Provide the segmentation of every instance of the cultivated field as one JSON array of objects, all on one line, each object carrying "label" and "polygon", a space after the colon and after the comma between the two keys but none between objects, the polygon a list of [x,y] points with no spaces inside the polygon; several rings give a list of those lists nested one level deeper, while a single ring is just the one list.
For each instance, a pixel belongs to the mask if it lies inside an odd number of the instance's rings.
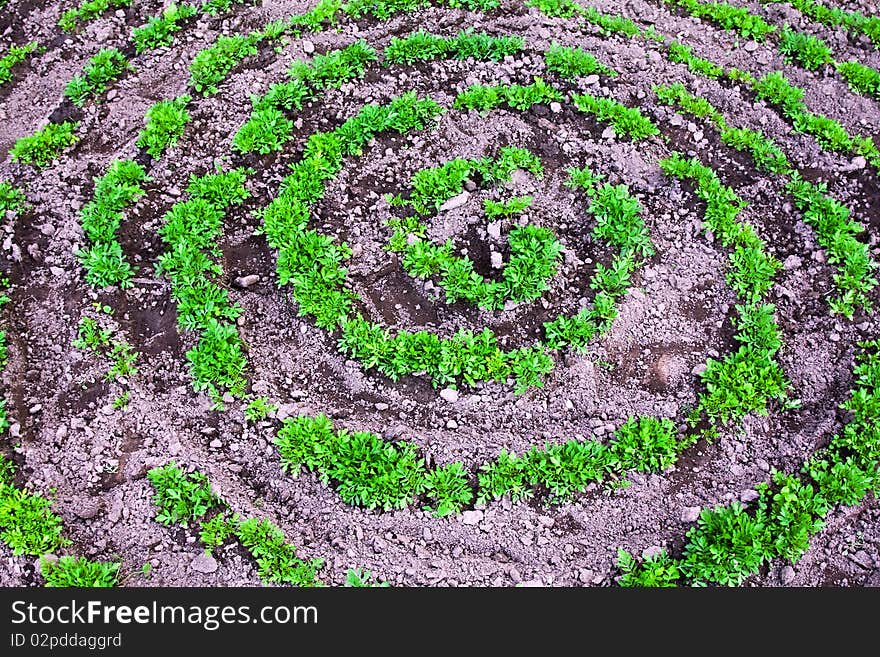
[{"label": "cultivated field", "polygon": [[880,21],[868,0],[581,0],[366,0],[307,2],[108,0],[0,0],[0,330],[0,428],[0,585],[249,586],[269,585],[514,586],[880,586],[880,336],[875,315],[880,238]]}]

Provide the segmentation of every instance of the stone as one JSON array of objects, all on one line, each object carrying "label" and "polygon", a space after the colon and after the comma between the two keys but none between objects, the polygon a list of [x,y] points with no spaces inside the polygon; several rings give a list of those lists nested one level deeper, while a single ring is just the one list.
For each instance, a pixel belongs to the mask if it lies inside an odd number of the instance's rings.
[{"label": "stone", "polygon": [[234,284],[238,287],[246,289],[256,284],[260,280],[260,276],[255,274],[252,274],[240,277],[235,279]]},{"label": "stone", "polygon": [[682,512],[681,517],[682,522],[696,522],[700,515],[702,508],[698,506],[692,507],[685,507]]},{"label": "stone", "polygon": [[501,221],[493,221],[488,224],[486,229],[489,236],[495,239],[500,239],[501,235]]},{"label": "stone", "polygon": [[482,520],[483,516],[483,512],[479,510],[467,510],[462,513],[461,518],[461,522],[466,525],[476,526]]},{"label": "stone", "polygon": [[784,260],[783,264],[784,270],[793,270],[798,268],[802,265],[802,260],[799,256],[795,255],[790,255]]},{"label": "stone", "polygon": [[459,398],[459,394],[457,390],[449,388],[445,388],[439,393],[441,398],[450,403],[456,402]]},{"label": "stone", "polygon": [[759,494],[756,490],[752,489],[747,489],[742,491],[740,495],[740,500],[745,503],[754,501],[759,498]]},{"label": "stone", "polygon": [[599,83],[599,76],[595,74],[587,75],[584,80],[585,84],[589,86],[595,85]]},{"label": "stone", "polygon": [[562,111],[562,105],[559,103],[554,101],[550,103],[550,108],[551,112],[556,113],[558,113]]},{"label": "stone", "polygon": [[100,504],[97,500],[90,498],[86,498],[80,505],[75,508],[74,513],[80,518],[86,520],[93,519],[100,511]]},{"label": "stone", "polygon": [[217,560],[212,556],[202,552],[193,559],[190,564],[191,568],[196,571],[201,573],[208,574],[215,572],[218,568]]},{"label": "stone", "polygon": [[388,410],[389,406],[389,404],[383,402],[379,402],[374,404],[375,409],[379,411],[383,411]]},{"label": "stone", "polygon": [[781,569],[779,577],[780,582],[783,586],[787,586],[791,584],[795,577],[795,571],[790,565],[786,565]]},{"label": "stone", "polygon": [[303,52],[307,54],[311,54],[315,51],[315,47],[314,43],[309,40],[303,40],[301,44]]},{"label": "stone", "polygon": [[458,208],[466,204],[471,194],[467,191],[463,191],[449,199],[440,206],[439,211],[444,212]]},{"label": "stone", "polygon": [[497,269],[501,269],[503,266],[503,257],[501,253],[495,252],[494,251],[490,253],[490,257],[491,267]]}]

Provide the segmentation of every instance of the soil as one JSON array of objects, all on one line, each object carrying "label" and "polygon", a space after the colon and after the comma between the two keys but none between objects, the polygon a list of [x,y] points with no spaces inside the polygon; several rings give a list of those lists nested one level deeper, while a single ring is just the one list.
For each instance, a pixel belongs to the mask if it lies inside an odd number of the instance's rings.
[{"label": "soil", "polygon": [[[846,157],[822,151],[812,138],[795,133],[779,114],[740,89],[700,78],[661,57],[657,44],[608,36],[506,0],[492,16],[434,7],[386,21],[341,21],[339,29],[297,39],[235,69],[215,96],[194,99],[185,136],[159,160],[149,160],[149,192],[126,214],[119,240],[138,271],[133,288],[94,291],[73,253],[85,243],[77,212],[92,197],[93,181],[115,159],[144,157],[135,144],[146,110],[156,101],[187,93],[188,64],[220,34],[246,33],[273,19],[307,10],[307,3],[283,0],[266,7],[236,6],[227,17],[189,22],[171,47],[132,58],[135,69],[112,87],[112,97],[78,111],[62,97],[64,86],[100,47],[127,48],[129,30],[160,10],[160,2],[139,2],[66,35],[54,26],[62,8],[12,0],[0,25],[3,42],[51,44],[30,60],[0,94],[0,176],[24,189],[32,209],[7,227],[0,266],[15,286],[2,318],[11,356],[1,381],[12,421],[5,450],[20,466],[20,484],[54,498],[74,555],[122,560],[125,586],[260,586],[253,562],[236,546],[216,551],[217,571],[197,572],[191,564],[202,551],[194,532],[158,525],[146,471],[171,460],[206,473],[218,491],[239,514],[269,518],[280,526],[303,558],[326,558],[321,579],[339,586],[349,567],[361,567],[397,586],[615,586],[617,547],[639,554],[662,547],[680,555],[692,511],[744,498],[776,468],[791,472],[842,428],[856,342],[877,336],[876,317],[861,312],[851,321],[828,314],[834,270],[777,179],[765,176],[719,141],[711,128],[658,105],[650,86],[679,80],[714,104],[737,126],[761,128],[811,180],[819,180],[865,224],[873,258],[880,258],[878,175]],[[471,83],[529,82],[545,72],[542,53],[553,41],[585,48],[621,75],[563,85],[569,91],[608,95],[643,109],[664,133],[640,144],[614,138],[603,125],[568,108],[488,113],[448,111],[433,131],[377,139],[330,183],[312,224],[355,247],[348,274],[365,315],[393,329],[429,329],[447,337],[462,328],[491,327],[508,349],[536,342],[542,322],[590,303],[589,275],[611,252],[593,239],[585,200],[563,185],[568,166],[589,166],[613,183],[626,183],[639,200],[657,253],[640,269],[611,329],[584,354],[562,353],[544,386],[517,397],[509,384],[465,385],[451,404],[422,376],[392,382],[339,354],[334,336],[298,315],[295,302],[275,284],[275,254],[255,231],[260,222],[251,212],[268,204],[310,133],[333,128],[367,102],[383,102],[412,88],[447,106]],[[749,204],[740,217],[755,225],[775,257],[785,263],[770,294],[785,344],[778,358],[802,407],[749,417],[711,444],[698,443],[664,474],[632,475],[628,488],[590,490],[566,504],[496,501],[472,514],[439,519],[416,507],[385,513],[348,506],[313,474],[283,475],[271,440],[284,417],[324,412],[340,427],[414,442],[431,465],[462,461],[471,472],[504,449],[521,453],[534,444],[578,438],[604,440],[632,414],[670,417],[680,426],[698,398],[700,365],[731,351],[735,297],[725,281],[728,253],[701,229],[704,206],[689,187],[667,179],[656,163],[673,148],[698,156]],[[503,194],[536,196],[526,220],[553,229],[566,248],[557,274],[541,300],[499,312],[482,311],[463,303],[445,305],[442,291],[404,273],[396,256],[386,251],[390,210],[382,195],[404,191],[414,171],[457,157],[481,157],[508,143],[537,149],[547,171],[544,179],[517,178]],[[240,402],[221,413],[192,389],[185,358],[194,336],[179,331],[168,281],[155,273],[162,216],[184,193],[189,175],[206,173],[217,163],[252,166],[251,200],[228,213],[220,249],[230,297],[245,309],[238,326],[247,348],[250,391],[281,402],[276,416],[255,425],[245,421]],[[344,84],[298,112],[296,137],[278,154],[248,158],[233,155],[231,139],[250,114],[250,96],[283,79],[290,62],[362,39],[377,48],[420,27],[447,36],[469,26],[493,34],[521,34],[527,51],[499,62],[448,61],[405,67],[372,67],[365,80]],[[779,69],[805,90],[810,110],[838,119],[851,132],[880,136],[879,103],[854,94],[830,71],[811,73],[787,65],[769,42],[747,50],[730,34],[668,9],[660,0],[602,1],[596,7],[632,17],[694,47],[694,53],[757,75]],[[834,511],[793,573],[781,562],[746,580],[747,586],[880,586],[880,503],[873,497],[860,506]],[[102,381],[108,362],[72,346],[79,320],[95,301],[111,306],[118,331],[142,354],[126,411],[111,408],[120,385]],[[502,249],[510,221],[497,244],[487,235],[479,191],[463,206],[431,219],[430,239],[451,239],[488,273],[489,249]],[[7,153],[15,140],[67,115],[79,120],[81,141],[42,173],[11,161]],[[880,69],[880,53],[865,40],[803,19],[786,5],[739,2],[776,23],[788,22],[828,40],[838,59],[852,58]],[[0,545],[0,585],[40,585],[33,561]],[[232,282],[251,273],[260,280],[244,290]]]}]

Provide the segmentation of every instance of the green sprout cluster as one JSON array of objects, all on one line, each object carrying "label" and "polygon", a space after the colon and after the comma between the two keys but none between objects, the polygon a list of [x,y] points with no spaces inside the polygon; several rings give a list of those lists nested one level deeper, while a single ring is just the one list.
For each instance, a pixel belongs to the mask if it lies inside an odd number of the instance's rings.
[{"label": "green sprout cluster", "polygon": [[88,99],[104,93],[111,82],[120,78],[124,73],[132,68],[124,54],[115,48],[106,48],[101,50],[89,60],[81,75],[74,76],[66,86],[64,93],[75,105],[82,106]]},{"label": "green sprout cluster", "polygon": [[799,474],[786,474],[773,469],[770,482],[763,482],[756,487],[758,498],[754,506],[748,509],[738,502],[702,510],[695,526],[688,530],[682,559],[673,559],[664,551],[640,563],[623,549],[619,551],[618,564],[623,574],[621,586],[668,586],[686,582],[698,585],[714,584],[736,586],[776,558],[796,564],[809,547],[810,538],[824,527],[824,518],[836,505],[849,506],[858,504],[870,493],[880,492],[880,344],[876,341],[861,343],[854,370],[854,387],[842,408],[852,414],[852,418],[824,449],[820,449],[807,460]]},{"label": "green sprout cluster", "polygon": [[173,99],[160,101],[149,108],[145,117],[145,127],[139,134],[136,143],[138,147],[145,149],[148,154],[155,158],[160,158],[166,149],[176,144],[182,135],[190,118],[187,106],[191,100],[191,96],[183,95]]},{"label": "green sprout cluster", "polygon": [[12,71],[13,67],[22,62],[32,54],[39,51],[38,44],[31,42],[21,46],[11,45],[6,53],[0,60],[0,87],[12,80]]},{"label": "green sprout cluster", "polygon": [[249,171],[240,168],[226,172],[192,176],[188,188],[189,200],[176,203],[166,215],[159,233],[167,248],[159,259],[157,271],[168,276],[172,286],[172,297],[177,304],[178,324],[181,328],[198,333],[198,343],[186,353],[195,391],[206,391],[218,407],[222,407],[222,399],[225,391],[236,397],[242,396],[247,382],[244,373],[246,362],[243,344],[234,322],[243,310],[230,301],[228,291],[216,282],[222,275],[222,268],[216,259],[220,256],[216,242],[222,231],[224,214],[228,208],[241,203],[251,195],[244,185]]},{"label": "green sprout cluster", "polygon": [[74,134],[80,123],[75,122],[66,121],[59,124],[50,122],[43,128],[32,135],[19,138],[9,152],[13,160],[33,166],[38,169],[44,169],[65,150],[78,142],[79,138]]},{"label": "green sprout cluster", "polygon": [[627,137],[635,141],[640,141],[652,136],[658,135],[660,131],[650,119],[642,114],[638,108],[628,107],[612,99],[583,94],[574,96],[573,101],[577,109],[582,112],[594,115],[600,121],[610,123],[615,134],[619,137]]},{"label": "green sprout cluster", "polygon": [[393,37],[384,52],[385,64],[413,64],[420,61],[430,61],[444,59],[471,59],[483,61],[502,61],[504,57],[514,55],[523,50],[524,38],[515,36],[492,36],[485,33],[477,33],[470,29],[459,32],[455,37],[442,37],[420,30],[411,34],[404,38]]},{"label": "green sprout cluster", "polygon": [[94,19],[109,10],[127,7],[131,5],[132,0],[83,0],[78,6],[69,8],[63,12],[58,22],[58,26],[65,31],[73,31],[83,23]]},{"label": "green sprout cluster", "polygon": [[89,244],[87,248],[78,250],[76,254],[86,268],[86,279],[92,286],[101,287],[119,284],[122,288],[131,287],[132,267],[125,259],[117,235],[123,216],[123,210],[132,205],[145,193],[140,184],[150,181],[141,165],[131,160],[117,160],[110,165],[105,175],[95,180],[93,199],[84,206],[80,214],[80,222]]},{"label": "green sprout cluster", "polygon": [[268,520],[253,518],[241,519],[238,514],[229,515],[227,503],[215,494],[206,475],[197,471],[186,473],[173,461],[164,466],[154,468],[146,474],[154,490],[153,503],[157,508],[156,521],[167,526],[177,525],[186,528],[192,525],[198,527],[200,540],[209,554],[230,539],[236,539],[249,552],[256,562],[260,577],[266,583],[285,583],[300,587],[321,586],[316,574],[323,564],[322,559],[304,561],[298,557],[294,546],[287,542],[281,529]]},{"label": "green sprout cluster", "polygon": [[743,305],[736,305],[739,316],[735,321],[736,339],[740,344],[739,349],[722,360],[709,359],[701,378],[706,387],[700,398],[696,416],[704,412],[712,424],[738,422],[749,412],[766,413],[769,399],[784,400],[789,384],[774,357],[781,345],[774,317],[775,306],[760,303],[773,284],[773,278],[780,265],[766,250],[766,246],[751,225],[737,219],[745,205],[735,192],[722,184],[714,170],[701,164],[696,158],[686,159],[676,152],[671,157],[660,161],[660,166],[667,175],[694,182],[696,195],[706,202],[704,225],[725,247],[734,249],[730,256],[731,268],[725,277]]}]

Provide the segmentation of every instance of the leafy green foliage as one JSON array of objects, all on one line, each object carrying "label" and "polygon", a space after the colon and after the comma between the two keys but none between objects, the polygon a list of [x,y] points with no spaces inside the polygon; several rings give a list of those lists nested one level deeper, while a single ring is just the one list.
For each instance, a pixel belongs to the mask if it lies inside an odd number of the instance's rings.
[{"label": "leafy green foliage", "polygon": [[532,205],[533,198],[530,196],[511,198],[505,202],[500,202],[489,199],[484,199],[484,212],[487,218],[492,221],[501,217],[507,217],[520,214]]},{"label": "leafy green foliage", "polygon": [[631,418],[616,431],[616,439],[612,444],[611,449],[618,470],[635,470],[645,472],[661,472],[673,465],[682,448],[676,436],[676,430],[672,420],[647,417]]},{"label": "leafy green foliage", "polygon": [[851,89],[856,92],[863,95],[876,98],[880,98],[880,73],[877,69],[866,66],[854,60],[837,63],[836,68]]},{"label": "leafy green foliage", "polygon": [[767,519],[768,530],[766,540],[775,555],[793,563],[797,562],[809,547],[810,536],[825,527],[822,519],[831,507],[821,494],[817,493],[811,484],[803,482],[794,476],[775,471],[772,474],[773,486],[763,483],[758,485],[759,500],[756,515]]},{"label": "leafy green foliage", "polygon": [[476,33],[472,30],[460,31],[456,37],[440,37],[421,30],[413,33],[404,38],[392,37],[390,44],[385,49],[385,64],[412,64],[418,61],[430,61],[440,59],[472,59],[486,61],[502,61],[505,56],[517,54],[524,48],[524,42],[522,37],[505,36],[497,37],[482,33]]},{"label": "leafy green foliage", "polygon": [[195,391],[207,391],[218,408],[222,403],[222,391],[226,390],[234,396],[243,396],[246,383],[244,346],[233,323],[242,309],[229,301],[228,292],[214,281],[222,274],[222,268],[211,258],[216,256],[216,241],[222,229],[223,211],[230,206],[242,203],[251,194],[244,186],[248,170],[240,168],[225,172],[192,177],[187,190],[192,200],[176,203],[166,215],[160,234],[168,249],[159,259],[157,271],[168,275],[172,283],[172,296],[177,303],[178,325],[187,330],[197,330],[200,334],[197,344],[186,353]]},{"label": "leafy green foliage", "polygon": [[285,583],[300,587],[322,586],[317,577],[317,572],[323,565],[323,559],[312,559],[305,561],[299,558],[293,545],[286,542],[283,532],[269,520],[250,518],[240,523],[237,531],[238,537],[242,544],[251,554],[257,562],[259,573],[264,582]]},{"label": "leafy green foliage", "polygon": [[10,547],[14,555],[28,555],[39,556],[53,551],[68,544],[68,540],[62,537],[62,519],[51,510],[51,502],[42,496],[30,493],[13,485],[14,464],[0,454],[0,539]]},{"label": "leafy green foliage", "polygon": [[[816,0],[785,0],[800,11],[813,20],[829,26],[839,26],[855,35],[863,34],[869,37],[876,47],[880,48],[880,16],[867,16],[857,11],[850,11],[837,7],[833,7]],[[784,0],[763,0],[767,2],[780,2]]]},{"label": "leafy green foliage", "polygon": [[526,0],[526,5],[537,9],[542,13],[550,17],[570,18],[582,12],[583,7],[573,0]]},{"label": "leafy green foliage", "polygon": [[11,45],[6,53],[0,60],[0,86],[4,85],[12,79],[12,68],[26,59],[30,55],[39,50],[38,46],[34,41],[21,46]]},{"label": "leafy green foliage", "polygon": [[217,16],[230,10],[233,4],[244,4],[249,0],[204,0],[199,8],[200,12],[208,14],[212,16]]},{"label": "leafy green foliage", "polygon": [[198,92],[206,96],[214,94],[219,90],[218,86],[226,77],[230,71],[246,57],[257,53],[256,43],[262,38],[258,33],[249,35],[219,36],[213,45],[198,52],[190,66],[190,85]]},{"label": "leafy green foliage", "polygon": [[21,214],[27,207],[24,193],[18,188],[14,186],[9,182],[4,180],[0,180],[0,218],[4,217],[6,213]]},{"label": "leafy green foliage", "polygon": [[573,96],[573,101],[579,111],[595,115],[599,121],[610,123],[617,136],[626,136],[635,141],[640,141],[649,137],[660,134],[656,125],[636,108],[627,107],[612,99],[602,98],[585,94]]},{"label": "leafy green foliage", "polygon": [[362,39],[342,49],[331,51],[324,55],[315,55],[311,62],[297,61],[292,64],[289,71],[289,76],[295,81],[299,81],[316,89],[337,88],[346,82],[363,76],[366,65],[377,59],[377,52]]},{"label": "leafy green foliage", "polygon": [[706,59],[698,57],[694,55],[690,46],[681,43],[673,39],[667,46],[667,53],[668,59],[672,62],[685,64],[691,71],[698,74],[711,79],[718,79],[724,76],[724,69],[716,64]]},{"label": "leafy green foliage", "polygon": [[59,560],[40,559],[40,571],[46,582],[46,587],[108,588],[116,585],[121,565],[119,562],[93,562],[83,557],[62,556]]},{"label": "leafy green foliage", "polygon": [[187,527],[190,522],[197,521],[214,508],[222,506],[223,502],[212,492],[207,477],[200,472],[184,473],[173,461],[165,466],[154,468],[147,472],[147,477],[155,491],[153,502],[158,508],[155,520],[166,526],[176,524]]},{"label": "leafy green foliage", "polygon": [[746,9],[717,2],[701,2],[697,0],[664,0],[665,2],[679,6],[692,16],[706,20],[724,29],[733,31],[745,38],[762,41],[771,33],[777,29],[765,21],[759,16],[752,14]]},{"label": "leafy green foliage", "polygon": [[132,34],[136,52],[140,54],[146,51],[169,45],[173,42],[174,34],[182,28],[181,23],[196,15],[197,11],[195,7],[185,3],[179,5],[173,2],[163,9],[161,15],[150,17],[145,25],[134,29]]},{"label": "leafy green foliage", "polygon": [[324,483],[333,480],[341,497],[346,503],[361,505],[370,509],[379,507],[387,511],[394,508],[403,508],[412,503],[426,489],[425,464],[416,454],[414,445],[407,443],[387,443],[373,433],[363,432],[334,431],[331,422],[323,414],[313,419],[303,416],[286,420],[276,439],[284,471],[296,475],[302,467],[316,471]]},{"label": "leafy green foliage", "polygon": [[593,441],[570,440],[562,444],[545,445],[543,449],[533,446],[522,458],[503,450],[496,460],[482,466],[478,475],[479,488],[478,501],[482,502],[509,494],[514,500],[530,496],[534,488],[540,487],[549,491],[551,502],[569,499],[574,493],[585,490],[590,483],[600,483],[607,478],[617,478],[627,470],[657,471],[666,468],[687,443],[676,440],[671,422],[650,417],[629,418],[615,434],[615,440],[608,445]]},{"label": "leafy green foliage", "polygon": [[124,258],[116,235],[123,218],[123,210],[134,203],[144,192],[140,184],[151,180],[141,165],[131,160],[117,160],[111,164],[104,176],[95,180],[94,199],[84,206],[80,214],[82,227],[90,246],[75,252],[86,268],[86,280],[92,285],[102,287],[119,284],[122,288],[130,287],[133,270]]},{"label": "leafy green foliage", "polygon": [[60,155],[62,151],[78,142],[79,138],[74,133],[80,124],[66,121],[60,124],[50,123],[33,135],[19,138],[9,152],[13,160],[42,169],[46,167]]},{"label": "leafy green foliage", "polygon": [[826,183],[810,183],[798,175],[793,175],[786,188],[795,200],[795,204],[803,213],[804,221],[815,230],[818,241],[826,251],[830,263],[838,266],[838,271],[833,277],[840,294],[831,301],[832,310],[851,319],[858,305],[869,310],[872,304],[868,294],[879,284],[876,277],[877,263],[871,258],[868,245],[855,238],[864,231],[864,227],[852,219],[848,208],[827,194]]},{"label": "leafy green foliage", "polygon": [[815,71],[833,62],[832,52],[829,47],[820,39],[812,35],[792,30],[786,23],[781,32],[778,47],[788,63],[797,64],[808,70]]},{"label": "leafy green foliage", "polygon": [[457,462],[429,471],[426,475],[425,488],[428,498],[432,500],[435,516],[440,517],[461,512],[473,500],[474,494],[468,479],[468,474],[461,463]]},{"label": "leafy green foliage", "polygon": [[133,0],[83,0],[78,6],[67,9],[62,14],[57,25],[65,31],[72,31],[76,29],[80,23],[89,21],[99,16],[110,9],[116,9],[130,6]]},{"label": "leafy green foliage", "polygon": [[233,147],[240,152],[247,153],[256,151],[264,154],[279,150],[291,138],[294,125],[292,121],[285,117],[284,113],[272,107],[267,107],[259,110],[255,109],[250,118],[235,135],[233,142]]},{"label": "leafy green foliage", "polygon": [[544,55],[546,67],[550,71],[564,78],[572,79],[593,74],[600,74],[610,76],[617,76],[616,71],[602,64],[591,54],[582,48],[561,46],[554,42],[547,50]]},{"label": "leafy green foliage", "polygon": [[803,99],[805,91],[792,85],[781,72],[772,72],[755,81],[753,85],[757,97],[779,107],[787,118],[791,120],[796,131],[814,136],[822,148],[837,152],[855,152],[864,156],[874,167],[880,167],[880,151],[869,137],[852,137],[840,123],[827,117],[810,113]]},{"label": "leafy green foliage", "polygon": [[244,409],[245,417],[251,422],[256,422],[264,419],[274,412],[278,410],[278,406],[269,402],[268,397],[254,397]]},{"label": "leafy green foliage", "polygon": [[379,583],[377,582],[371,582],[372,574],[370,570],[357,568],[347,570],[345,584],[346,587],[370,588],[377,587],[391,587],[387,581]]},{"label": "leafy green foliage", "polygon": [[688,531],[681,569],[688,577],[698,583],[710,582],[730,586],[739,586],[747,576],[757,571],[761,564],[772,555],[767,542],[767,526],[763,516],[753,518],[738,501],[728,506],[702,510],[696,526]]},{"label": "leafy green foliage", "polygon": [[537,104],[548,104],[552,102],[560,102],[564,99],[563,94],[546,83],[541,78],[536,77],[531,85],[522,85],[514,84],[508,85],[488,86],[477,84],[471,85],[457,96],[453,106],[458,109],[471,109],[483,112],[505,105],[517,110],[525,110]]},{"label": "leafy green foliage", "polygon": [[111,82],[119,78],[123,73],[132,68],[124,54],[115,48],[106,48],[101,50],[89,60],[81,75],[74,76],[66,86],[64,93],[75,105],[81,106],[90,98],[102,94]]},{"label": "leafy green foliage", "polygon": [[621,587],[636,587],[645,588],[674,587],[678,585],[681,575],[679,564],[663,550],[647,557],[640,563],[624,549],[618,547],[617,564],[622,573],[619,583]]},{"label": "leafy green foliage", "polygon": [[200,524],[200,540],[205,547],[205,551],[210,555],[214,549],[220,548],[230,537],[235,537],[239,531],[240,519],[237,513],[230,519],[225,512],[220,512],[208,520],[203,520]]},{"label": "leafy green foliage", "polygon": [[145,149],[148,154],[155,158],[161,157],[165,150],[176,143],[183,134],[186,124],[190,121],[190,116],[186,108],[192,98],[187,95],[183,95],[173,99],[160,101],[149,108],[145,117],[145,129],[140,132],[136,143],[138,147]]}]

